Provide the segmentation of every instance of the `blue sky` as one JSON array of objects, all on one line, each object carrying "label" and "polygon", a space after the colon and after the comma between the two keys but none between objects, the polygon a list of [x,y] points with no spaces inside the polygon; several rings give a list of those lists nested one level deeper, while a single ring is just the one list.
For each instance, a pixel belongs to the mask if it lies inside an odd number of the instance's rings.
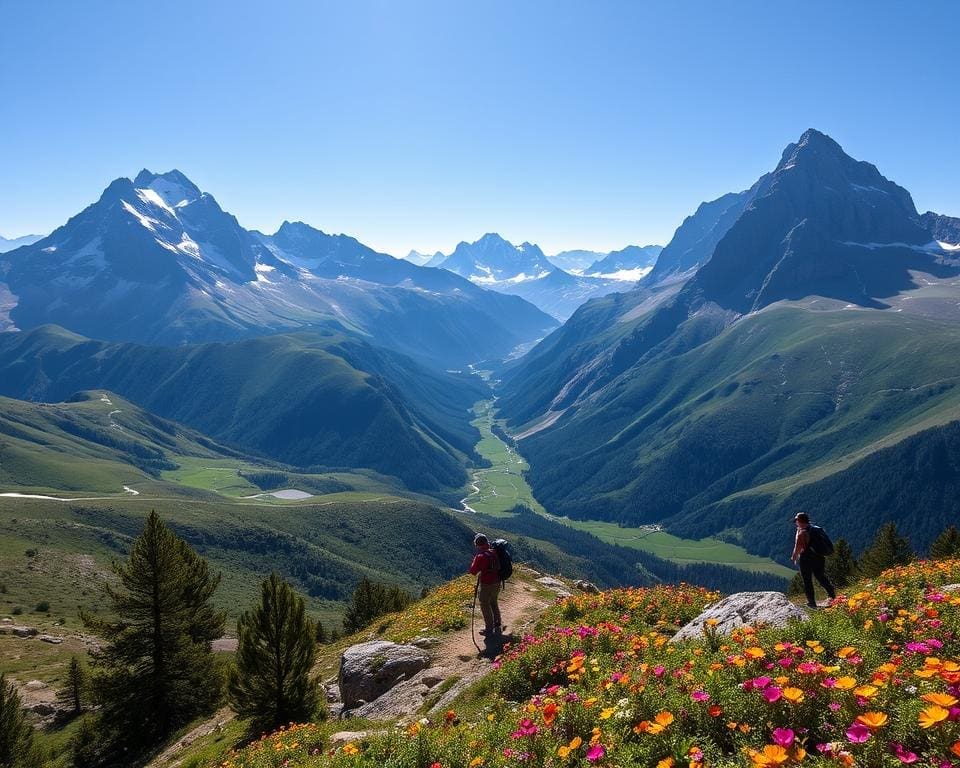
[{"label": "blue sky", "polygon": [[912,192],[918,208],[960,216],[960,60],[957,55],[960,4],[949,0],[921,2],[750,2],[527,2],[223,2],[68,2],[0,0],[0,235],[48,232],[91,202],[115,177],[178,167],[249,227],[272,231],[286,218],[303,220],[328,232],[346,232],[385,252],[451,250],[458,241],[496,230],[513,241],[536,241],[549,253],[571,248],[609,249],[665,241],[700,201],[745,188],[777,162],[783,146],[814,126]]}]

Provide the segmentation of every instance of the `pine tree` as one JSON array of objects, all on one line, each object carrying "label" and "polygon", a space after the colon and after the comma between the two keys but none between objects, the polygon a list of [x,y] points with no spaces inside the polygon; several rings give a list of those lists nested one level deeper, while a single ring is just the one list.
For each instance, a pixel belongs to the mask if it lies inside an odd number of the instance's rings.
[{"label": "pine tree", "polygon": [[343,623],[345,632],[352,633],[359,631],[367,626],[377,617],[392,612],[401,610],[409,605],[412,601],[411,596],[396,586],[389,586],[372,581],[364,577],[358,585],[353,594],[351,603],[346,610]]},{"label": "pine tree", "polygon": [[914,553],[910,544],[909,540],[899,535],[895,523],[889,521],[879,529],[873,542],[864,552],[858,562],[859,568],[863,576],[870,578],[878,576],[882,571],[895,566],[907,564],[914,559]]},{"label": "pine tree", "polygon": [[329,640],[328,634],[321,620],[317,620],[316,624],[315,639],[318,644],[326,644]]},{"label": "pine tree", "polygon": [[317,682],[309,676],[316,652],[315,628],[306,615],[303,599],[278,574],[274,573],[262,585],[261,601],[253,610],[244,612],[237,624],[238,644],[235,666],[230,671],[227,688],[230,704],[241,717],[251,717],[254,729],[270,729],[289,722],[310,720],[316,712],[319,700]]},{"label": "pine tree", "polygon": [[947,559],[956,557],[960,557],[960,533],[955,526],[951,525],[942,532],[932,543],[930,549],[930,559]]},{"label": "pine tree", "polygon": [[88,677],[86,668],[76,656],[72,656],[67,672],[64,688],[58,692],[58,701],[70,707],[74,715],[80,714],[87,695]]},{"label": "pine tree", "polygon": [[827,557],[825,571],[832,584],[839,590],[847,587],[857,579],[858,567],[852,549],[847,541],[843,538],[838,538],[835,544],[833,555]]},{"label": "pine tree", "polygon": [[7,683],[4,675],[0,672],[0,765],[4,768],[25,768],[35,765],[36,758],[33,743],[33,728],[27,720],[20,697],[12,683]]},{"label": "pine tree", "polygon": [[221,578],[210,576],[206,563],[162,523],[156,512],[151,512],[142,535],[134,542],[127,560],[112,567],[120,582],[119,588],[106,587],[117,621],[105,621],[82,613],[83,621],[107,642],[93,657],[98,672],[93,681],[94,693],[101,706],[100,719],[107,731],[123,739],[125,746],[135,749],[149,744],[200,714],[212,711],[222,698],[222,678],[209,641],[222,634],[224,617],[208,603]]}]

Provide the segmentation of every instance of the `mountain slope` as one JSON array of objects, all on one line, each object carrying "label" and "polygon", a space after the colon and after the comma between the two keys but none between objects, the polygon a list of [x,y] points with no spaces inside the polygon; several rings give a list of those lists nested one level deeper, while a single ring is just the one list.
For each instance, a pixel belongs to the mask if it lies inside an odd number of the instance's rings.
[{"label": "mountain slope", "polygon": [[212,437],[297,467],[366,468],[398,477],[413,490],[436,491],[460,486],[467,480],[463,465],[472,455],[478,433],[469,424],[469,407],[485,393],[477,378],[432,372],[397,354],[373,348],[358,338],[328,331],[273,336],[235,342],[160,348],[91,341],[49,326],[25,333],[0,335],[0,366],[4,371],[1,395],[51,402],[66,399],[76,391],[100,388],[114,391],[157,414],[186,424]]},{"label": "mountain slope", "polygon": [[[630,245],[618,251],[611,252],[594,262],[585,269],[585,274],[603,276],[624,273],[636,273],[636,277],[632,278],[638,280],[654,267],[660,254],[663,250],[662,246],[655,245],[643,246],[634,246]],[[641,269],[645,272],[637,272]]]},{"label": "mountain slope", "polygon": [[[954,360],[960,352],[958,266],[951,250],[934,242],[906,191],[882,177],[874,166],[851,159],[827,136],[810,130],[785,152],[775,171],[761,178],[747,194],[728,196],[704,218],[704,206],[682,226],[657,263],[684,253],[631,293],[590,302],[505,375],[500,406],[521,439],[520,448],[531,463],[530,480],[539,499],[552,511],[577,517],[673,524],[688,537],[721,530],[746,531],[765,506],[734,504],[710,526],[701,525],[703,511],[738,493],[805,472],[831,473],[881,446],[897,443],[918,430],[960,418],[960,403],[953,394]],[[702,266],[685,280],[672,280],[693,262]],[[949,226],[939,218],[927,226]],[[733,222],[723,220],[742,207]]]},{"label": "mountain slope", "polygon": [[111,183],[99,200],[42,240],[0,258],[0,328],[30,328],[53,322],[89,337],[146,343],[176,343],[233,339],[336,322],[375,337],[379,342],[445,368],[508,355],[516,346],[537,339],[556,322],[518,298],[508,299],[481,291],[466,280],[444,276],[377,253],[349,237],[327,235],[304,225],[286,223],[272,237],[246,230],[208,194],[202,192],[178,170],[159,175],[144,170],[132,181],[123,177]]},{"label": "mountain slope", "polygon": [[4,253],[26,245],[30,245],[42,239],[43,235],[28,235],[10,239],[0,236],[0,253]]}]

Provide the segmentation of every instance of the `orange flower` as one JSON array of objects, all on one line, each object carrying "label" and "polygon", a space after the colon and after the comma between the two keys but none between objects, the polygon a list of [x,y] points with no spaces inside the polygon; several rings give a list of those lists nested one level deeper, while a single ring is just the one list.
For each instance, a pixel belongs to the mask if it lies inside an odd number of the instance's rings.
[{"label": "orange flower", "polygon": [[848,676],[837,678],[834,684],[834,688],[841,690],[849,690],[856,687],[857,683],[856,679]]},{"label": "orange flower", "polygon": [[789,760],[789,754],[784,748],[778,745],[766,745],[761,752],[752,749],[749,754],[752,761],[755,766],[781,766]]},{"label": "orange flower", "polygon": [[951,745],[951,752],[958,757],[960,757],[960,739]]},{"label": "orange flower", "polygon": [[656,723],[662,725],[660,726],[666,727],[673,723],[675,719],[674,715],[668,711],[660,711],[655,717]]},{"label": "orange flower", "polygon": [[951,695],[942,693],[929,693],[923,695],[921,698],[928,703],[942,707],[951,707],[957,704],[957,698]]},{"label": "orange flower", "polygon": [[874,730],[886,724],[888,720],[888,714],[872,711],[870,712],[866,712],[858,716],[856,720],[871,730]]},{"label": "orange flower", "polygon": [[854,694],[860,697],[865,698],[871,698],[876,694],[878,689],[874,686],[870,685],[863,685],[854,689]]},{"label": "orange flower", "polygon": [[553,702],[548,702],[543,709],[543,721],[546,727],[551,727],[556,717],[558,710],[558,706]]},{"label": "orange flower", "polygon": [[657,763],[656,768],[673,768],[675,763],[672,757],[667,757],[662,759]]},{"label": "orange flower", "polygon": [[837,656],[844,659],[856,653],[856,648],[852,646],[845,646],[837,651]]},{"label": "orange flower", "polygon": [[744,649],[744,654],[747,658],[754,659],[760,659],[764,658],[766,654],[763,649],[755,646]]},{"label": "orange flower", "polygon": [[919,715],[918,719],[920,727],[926,729],[930,728],[947,719],[949,715],[949,710],[936,705],[932,705],[923,710]]}]

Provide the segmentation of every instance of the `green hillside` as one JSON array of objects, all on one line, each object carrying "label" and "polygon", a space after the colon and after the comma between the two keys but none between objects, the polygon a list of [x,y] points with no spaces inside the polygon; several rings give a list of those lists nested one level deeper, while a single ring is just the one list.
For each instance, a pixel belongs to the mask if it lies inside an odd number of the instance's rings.
[{"label": "green hillside", "polygon": [[225,344],[216,343],[171,348],[94,342],[50,326],[33,331],[0,336],[0,365],[4,370],[0,395],[50,402],[66,400],[79,390],[106,388],[165,418],[176,420],[248,454],[260,455],[313,473],[348,468],[362,468],[397,477],[412,489],[446,494],[462,486],[467,478],[463,466],[472,460],[477,434],[467,411],[486,389],[477,378],[430,371],[397,354],[379,350],[350,335],[329,330],[267,337]]},{"label": "green hillside", "polygon": [[[685,537],[724,533],[760,554],[783,556],[783,546],[755,536],[753,521],[769,504],[754,493],[747,502],[710,506],[758,487],[770,491],[813,482],[850,467],[861,458],[921,431],[960,418],[960,392],[955,362],[960,351],[960,327],[935,320],[870,310],[815,311],[780,305],[746,317],[706,343],[700,343],[704,325],[715,321],[694,317],[639,364],[630,367],[584,403],[570,409],[555,425],[521,440],[520,448],[531,464],[529,478],[538,498],[552,511],[575,518],[612,521],[631,525],[664,521]],[[930,522],[917,532],[919,547],[929,544],[929,530],[941,530],[954,513],[942,505],[930,505]],[[840,535],[853,534],[861,510],[849,505],[832,513],[830,524]],[[941,474],[928,478],[933,492],[944,495],[953,477]]]}]

